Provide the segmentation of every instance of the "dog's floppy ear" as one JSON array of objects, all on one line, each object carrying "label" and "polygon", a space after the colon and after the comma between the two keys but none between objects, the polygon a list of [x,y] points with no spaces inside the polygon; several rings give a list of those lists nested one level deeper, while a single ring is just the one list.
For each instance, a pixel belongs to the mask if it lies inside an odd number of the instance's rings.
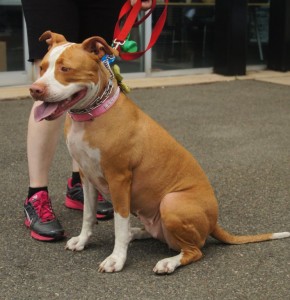
[{"label": "dog's floppy ear", "polygon": [[106,54],[117,56],[119,55],[119,52],[115,49],[109,46],[106,41],[102,38],[98,36],[94,36],[83,41],[82,45],[83,49],[91,53],[93,53],[100,59]]},{"label": "dog's floppy ear", "polygon": [[46,31],[40,36],[39,41],[43,41],[45,40],[48,45],[48,50],[55,44],[64,43],[62,42],[67,42],[64,36],[60,34],[55,33],[50,31]]}]

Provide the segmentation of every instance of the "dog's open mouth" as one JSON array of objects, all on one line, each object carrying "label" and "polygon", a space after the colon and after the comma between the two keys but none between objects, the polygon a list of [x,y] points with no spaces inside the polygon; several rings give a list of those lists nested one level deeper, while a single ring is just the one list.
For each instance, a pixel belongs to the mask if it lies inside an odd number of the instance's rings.
[{"label": "dog's open mouth", "polygon": [[53,120],[59,117],[60,116],[85,96],[87,92],[87,88],[86,88],[77,92],[68,98],[58,102],[43,102],[42,104],[35,108],[34,115],[35,121],[40,121],[44,119],[47,120]]}]

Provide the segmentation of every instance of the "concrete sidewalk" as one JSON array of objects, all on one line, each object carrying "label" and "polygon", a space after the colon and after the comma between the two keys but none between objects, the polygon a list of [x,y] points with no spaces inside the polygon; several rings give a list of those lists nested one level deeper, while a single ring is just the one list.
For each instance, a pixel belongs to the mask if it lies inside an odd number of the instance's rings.
[{"label": "concrete sidewalk", "polygon": [[[34,299],[110,299],[167,300],[171,299],[220,300],[246,299],[277,300],[289,299],[290,292],[290,239],[236,246],[226,246],[210,238],[203,250],[204,258],[196,263],[179,269],[172,276],[154,276],[152,269],[158,260],[176,254],[159,241],[145,240],[131,243],[125,268],[122,272],[114,274],[101,274],[97,272],[98,264],[111,253],[114,243],[113,221],[99,222],[88,248],[79,254],[64,250],[65,241],[54,243],[43,243],[33,240],[24,226],[23,202],[27,192],[28,180],[26,156],[26,143],[27,121],[33,100],[28,100],[0,101],[1,123],[1,161],[0,176],[1,180],[0,257],[0,281],[1,299],[13,300]],[[220,207],[220,224],[226,229],[237,234],[290,231],[289,171],[290,127],[290,89],[288,85],[276,84],[250,79],[225,81],[203,84],[190,84],[161,88],[134,89],[130,97],[143,109],[163,126],[195,156],[206,172],[216,192]],[[81,229],[82,213],[64,208],[66,181],[70,174],[71,163],[63,138],[61,138],[51,171],[49,188],[55,212],[65,228],[68,237],[77,235]],[[139,223],[132,216],[133,226]],[[17,98],[9,95],[6,99]]]},{"label": "concrete sidewalk", "polygon": [[[270,71],[266,71],[249,71],[246,76],[224,76],[216,74],[200,74],[179,76],[163,77],[155,77],[137,78],[133,79],[129,77],[124,79],[125,81],[131,89],[146,88],[162,87],[173,86],[182,86],[200,84],[218,82],[226,82],[236,80],[254,80],[273,83],[290,86],[290,72],[281,73],[281,72]],[[30,96],[28,86],[27,85],[23,86],[16,86],[0,87],[0,100],[15,99],[25,99]]]}]

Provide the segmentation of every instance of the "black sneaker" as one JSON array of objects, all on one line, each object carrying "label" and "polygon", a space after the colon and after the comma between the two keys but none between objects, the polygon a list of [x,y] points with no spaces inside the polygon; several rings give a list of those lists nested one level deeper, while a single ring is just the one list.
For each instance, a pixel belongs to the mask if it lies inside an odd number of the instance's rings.
[{"label": "black sneaker", "polygon": [[52,209],[51,202],[47,192],[45,191],[39,191],[30,198],[25,200],[24,207],[24,211],[26,216],[25,220],[25,224],[31,231],[31,236],[35,239],[41,241],[51,241],[58,240],[64,238],[64,231],[60,223],[57,219]]},{"label": "black sneaker", "polygon": [[[72,209],[83,210],[84,204],[83,205],[84,200],[82,184],[75,184],[73,187],[71,181],[73,180],[69,177],[67,187],[67,192],[65,200],[65,206]],[[108,201],[104,199],[100,193],[99,194],[97,201],[98,199],[98,205],[96,214],[96,218],[101,220],[113,218],[114,212],[112,204]]]}]

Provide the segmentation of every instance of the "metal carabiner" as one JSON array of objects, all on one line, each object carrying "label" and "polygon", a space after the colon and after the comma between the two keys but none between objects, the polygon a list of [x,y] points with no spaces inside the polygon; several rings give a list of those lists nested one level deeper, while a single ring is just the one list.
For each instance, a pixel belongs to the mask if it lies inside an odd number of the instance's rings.
[{"label": "metal carabiner", "polygon": [[119,47],[120,46],[124,45],[125,43],[125,41],[121,42],[123,41],[117,41],[117,39],[114,39],[113,44],[113,48],[117,50]]}]

